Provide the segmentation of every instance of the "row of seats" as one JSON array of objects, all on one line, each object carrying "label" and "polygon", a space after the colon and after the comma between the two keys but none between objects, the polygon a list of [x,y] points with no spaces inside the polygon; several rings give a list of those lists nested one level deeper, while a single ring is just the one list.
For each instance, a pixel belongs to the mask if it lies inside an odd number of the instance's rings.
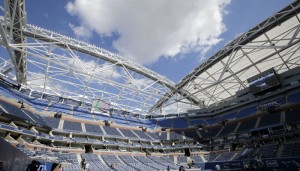
[{"label": "row of seats", "polygon": [[86,161],[89,165],[89,171],[110,171],[109,167],[99,159],[98,155],[94,154],[81,154],[81,158],[86,160]]},{"label": "row of seats", "polygon": [[19,101],[21,101],[29,105],[37,110],[42,112],[44,111],[48,111],[61,113],[70,114],[74,116],[75,117],[86,119],[97,120],[110,120],[115,122],[116,123],[126,125],[131,124],[129,125],[136,126],[145,126],[149,128],[154,128],[156,123],[156,120],[143,119],[137,118],[133,116],[126,116],[122,115],[114,114],[112,118],[107,115],[95,115],[90,112],[91,111],[86,108],[85,108],[78,106],[73,107],[72,105],[62,103],[58,100],[52,102],[48,100],[40,99],[40,96],[35,97],[32,93],[33,98],[28,96],[28,92],[24,92],[22,93],[7,86],[0,82],[0,92],[1,96]]},{"label": "row of seats", "polygon": [[[258,147],[250,147],[235,151],[219,152],[214,152],[204,156],[205,159],[210,162],[214,161],[225,161],[240,160],[255,159],[253,158],[260,159],[266,159],[275,158],[280,157],[278,158],[293,157],[300,157],[300,142],[288,142],[281,145],[274,143],[262,145]],[[177,159],[181,162],[187,159],[185,158],[187,157],[182,156]]]},{"label": "row of seats", "polygon": [[37,159],[42,158],[46,158],[54,162],[66,162],[74,164],[79,164],[78,161],[77,155],[75,153],[71,153],[58,151],[51,151],[47,148],[42,148],[41,150],[37,150],[35,147],[34,150],[30,150],[24,147],[26,146],[18,144],[15,147],[22,151],[27,155],[32,158]]},{"label": "row of seats", "polygon": [[[214,124],[225,119],[240,118],[242,118],[250,115],[257,112],[257,110],[256,106],[250,106],[250,107],[243,109],[236,113],[229,113],[222,116],[208,119],[196,120],[187,120],[183,117],[167,119],[161,119],[157,121],[157,126],[162,127],[185,128],[191,125],[208,124]],[[272,120],[268,119],[264,119],[269,117],[268,116],[262,117],[260,122],[259,127],[262,127],[270,124],[271,123],[278,123],[278,120],[280,120],[280,113],[278,112],[273,114]],[[31,120],[30,118],[23,114],[22,115],[22,110],[15,110],[10,108],[15,108],[14,105],[8,104],[4,104],[6,103],[2,101],[4,108],[7,108],[8,112],[15,111],[11,114],[23,117],[24,119]],[[67,113],[67,112],[72,110],[70,106],[64,104],[58,103],[54,103],[47,106],[48,110],[53,110],[49,108],[58,108],[62,110],[58,112],[62,112]],[[118,121],[116,120],[130,120],[136,122],[140,119],[136,118],[134,118],[134,119],[127,116],[114,114],[113,119],[118,122],[116,123],[122,124],[123,121]],[[87,109],[79,107],[72,109],[77,112],[76,115],[79,116],[87,115],[91,115]],[[297,100],[300,93],[295,93],[288,96],[289,102],[294,102]],[[39,106],[37,105],[46,106],[42,104],[44,100],[40,100],[35,103],[35,105]],[[294,118],[289,117],[286,117],[286,120],[289,121]],[[130,122],[126,121],[126,125]],[[293,111],[289,112],[292,113],[296,113]],[[142,121],[140,124],[143,125]],[[20,96],[23,98],[24,94],[23,96]],[[154,123],[152,122],[152,124],[156,124]],[[292,115],[287,115],[290,116]]]},{"label": "row of seats", "polygon": [[[240,133],[247,132],[252,129],[262,129],[262,128],[274,126],[281,125],[288,123],[295,123],[300,122],[300,117],[298,117],[298,112],[300,112],[300,109],[294,109],[292,110],[286,110],[284,115],[283,116],[284,120],[282,122],[281,118],[282,118],[281,112],[276,112],[263,115],[249,118],[248,119],[236,120],[232,122],[227,122],[229,123],[224,122],[223,124],[218,124],[213,126],[207,127],[203,127],[199,132],[202,138],[223,137],[225,137],[232,133]],[[186,135],[189,132],[185,132]]]},{"label": "row of seats", "polygon": [[142,170],[149,171],[153,170],[154,168],[145,164],[140,162],[134,158],[135,157],[122,155],[118,157],[125,163],[129,165],[127,166],[130,166],[138,170]]},{"label": "row of seats", "polygon": [[281,157],[293,157],[300,156],[300,142],[291,142],[284,144],[283,149],[281,155]]},{"label": "row of seats", "polygon": [[[40,143],[42,144],[46,143],[44,141],[38,142],[34,142],[37,140],[28,139],[27,136],[33,136],[38,138],[36,139],[47,139],[46,142],[49,140],[58,143],[59,143],[59,144],[52,145],[59,148],[60,146],[61,141],[75,143],[89,143],[108,146],[104,149],[100,149],[98,150],[110,151],[114,150],[115,151],[128,151],[121,148],[129,148],[132,150],[136,150],[140,152],[140,148],[159,148],[157,149],[164,148],[169,148],[180,147],[184,145],[187,146],[193,146],[194,148],[198,148],[198,146],[197,146],[192,143],[190,143],[176,144],[176,146],[172,146],[168,145],[164,146],[158,141],[152,141],[152,143],[149,142],[151,141],[140,141],[139,139],[130,141],[122,139],[116,139],[109,136],[105,136],[105,140],[91,136],[81,135],[83,134],[75,135],[73,134],[72,138],[69,138],[69,136],[59,133],[53,132],[53,135],[51,135],[43,133],[35,132],[22,127],[17,128],[11,125],[8,125],[4,123],[0,123],[0,127],[2,131],[10,131],[16,132],[23,135],[23,140],[27,141],[27,143],[32,144]],[[71,146],[77,149],[83,149],[83,146],[79,147],[77,145],[73,144],[75,146]],[[13,141],[14,137],[9,137],[9,139]],[[49,144],[44,144],[47,145]]]},{"label": "row of seats", "polygon": [[[239,132],[243,132],[253,128],[258,121],[258,126],[264,126],[276,124],[281,121],[281,115],[280,111],[275,113],[272,113],[255,118],[251,118],[243,121],[238,124],[238,122],[230,122],[224,126],[221,125],[213,127],[205,128],[199,131],[201,138],[207,138],[214,137],[218,135],[220,137],[225,136],[234,131]],[[47,122],[47,124],[54,128],[58,128],[60,119],[56,118],[42,118],[38,115],[32,113],[28,111],[24,111],[13,105],[4,101],[0,101],[1,107],[0,109],[6,112],[11,111],[17,116],[21,118],[26,118],[31,120],[32,122],[39,123],[46,125],[45,119]],[[146,138],[150,140],[167,140],[167,132],[162,132],[158,139],[155,134],[146,133],[142,131],[136,131],[121,129],[118,130],[114,128],[103,126],[103,128],[108,135],[122,136],[121,133],[126,137],[137,138]],[[67,130],[82,131],[81,123],[73,122],[65,120],[63,125],[63,129]],[[300,120],[297,116],[298,109],[294,109],[285,111],[285,120],[292,122],[296,122]],[[88,124],[86,124],[86,131],[99,134],[103,134],[102,130],[99,126]],[[178,132],[170,132],[170,140],[182,140],[183,138],[180,131]],[[199,133],[195,133],[195,131],[183,131],[188,140],[190,136],[197,139]]]},{"label": "row of seats", "polygon": [[[111,127],[107,126],[102,126],[85,123],[85,126],[86,132],[91,133],[103,135],[104,133],[101,128],[103,128],[103,129],[107,135],[122,136],[121,133],[126,137],[133,138],[140,138],[148,140],[158,140],[159,138],[153,133],[147,133],[140,130],[134,130],[118,129]],[[63,127],[64,130],[77,131],[82,132],[82,127],[81,123],[64,120]],[[44,119],[47,123],[47,124],[53,128],[58,129],[60,121],[60,119],[58,118],[44,117]],[[119,130],[121,131],[119,132],[118,130]]]},{"label": "row of seats", "polygon": [[[243,118],[249,116],[258,112],[259,105],[257,104],[253,104],[246,107],[239,109],[234,109],[238,111],[231,112],[225,113],[227,114],[222,114],[222,116],[217,116],[210,118],[193,119],[191,117],[188,121],[191,126],[204,125],[213,125],[218,123],[219,122],[226,120],[234,119],[238,119]],[[280,103],[280,105],[289,104],[299,103],[300,99],[300,93],[298,92],[294,92],[296,93],[291,93],[287,95],[286,99],[281,97],[277,97],[279,98],[271,101],[281,102]],[[268,100],[263,100],[266,101]],[[212,112],[207,112],[210,113]]]},{"label": "row of seats", "polygon": [[278,145],[277,144],[274,144],[270,145],[264,145],[260,147],[258,152],[257,155],[258,155],[262,158],[274,158],[276,154],[278,147]]},{"label": "row of seats", "polygon": [[146,171],[161,170],[166,170],[169,165],[170,170],[171,169],[175,169],[174,170],[179,168],[179,165],[176,164],[171,161],[168,157],[144,156],[134,156],[136,157],[125,155],[116,156],[114,155],[99,155],[99,156],[95,154],[81,154],[82,159],[85,159],[89,164],[89,170],[95,171],[98,170],[105,170],[105,171],[110,169],[120,171],[124,171],[131,170],[129,171],[141,170]]},{"label": "row of seats", "polygon": [[[206,118],[196,119],[191,119],[193,118],[188,119],[188,120],[184,117],[169,119],[164,119],[158,120],[157,125],[157,126],[164,127],[169,128],[167,127],[174,128],[185,128],[190,126],[207,125],[213,125],[225,120],[236,119],[247,117],[258,112],[257,105],[253,105],[248,107],[241,109],[236,112],[231,112],[218,117],[209,118],[205,119]],[[300,101],[300,93],[293,93],[288,96],[286,101],[288,102],[286,103],[292,104]],[[277,122],[278,121],[278,117],[280,113],[275,113],[273,118],[272,116],[272,120],[268,120],[262,119],[265,121],[269,121],[273,123]],[[268,122],[262,122],[260,126],[268,125]],[[283,101],[285,105],[285,100],[281,99],[273,100],[275,101]]]},{"label": "row of seats", "polygon": [[[152,127],[154,126],[158,127],[175,128],[184,128],[195,125],[203,124],[207,124],[211,125],[224,120],[236,118],[242,118],[248,116],[257,112],[258,105],[252,105],[239,109],[236,111],[228,113],[218,117],[208,118],[203,118],[196,120],[188,119],[184,117],[171,118],[159,119],[156,120],[152,119],[147,119],[149,125],[146,125],[142,119],[134,117],[130,114],[126,115],[113,114],[110,118],[107,114],[105,120],[110,120],[114,121],[119,124],[130,124],[134,126],[148,126]],[[77,106],[73,108],[72,105],[66,104],[61,103],[60,98],[56,97],[52,100],[57,100],[54,102],[50,102],[46,100],[39,99],[40,95],[36,96],[33,94],[31,95],[37,98],[28,97],[28,92],[19,92],[5,84],[5,80],[1,79],[0,86],[0,90],[4,96],[8,96],[11,98],[16,99],[37,107],[38,110],[44,108],[44,110],[60,112],[72,114],[76,117],[76,116],[95,119],[89,111],[88,109]],[[286,97],[278,97],[278,99],[272,101],[279,101],[283,104],[291,104],[296,103],[300,101],[300,95],[300,92],[290,93]],[[263,124],[267,124],[262,122],[262,125],[258,125],[263,127]],[[260,103],[265,103],[266,100]]]},{"label": "row of seats", "polygon": [[[183,132],[186,139],[209,138],[218,136],[219,137],[223,137],[228,136],[228,134],[237,132],[238,133],[246,132],[258,125],[257,129],[258,128],[275,125],[281,122],[281,112],[277,112],[264,115],[241,120],[241,122],[237,121],[220,124],[210,127],[204,127],[198,131],[187,131],[189,130]],[[139,138],[151,140],[179,140],[183,140],[183,136],[181,131],[170,132],[170,138],[167,137],[168,132],[163,132],[157,135],[148,133],[141,131],[135,130],[137,131],[122,129],[117,129],[110,127],[106,126],[102,126],[107,135],[121,136],[123,135],[130,138]],[[300,121],[300,117],[297,117],[297,113],[299,109],[292,110],[286,110],[284,117],[287,122],[295,122]],[[79,123],[68,121],[64,121],[63,129],[67,130],[82,131],[81,123]],[[86,128],[86,132],[98,134],[104,134],[100,126],[88,124],[85,124]],[[45,118],[52,127],[57,128],[59,123],[59,119],[53,118]]]},{"label": "row of seats", "polygon": [[39,115],[33,113],[27,110],[23,110],[22,108],[22,104],[19,104],[19,106],[17,106],[13,104],[3,101],[0,101],[0,112],[6,113],[15,117],[18,119],[24,120],[26,122],[30,124],[39,126],[43,126],[47,125],[43,118]]},{"label": "row of seats", "polygon": [[174,132],[170,132],[170,140],[183,140],[183,136],[180,134],[182,134],[181,131],[178,131]]},{"label": "row of seats", "polygon": [[82,171],[82,169],[80,165],[78,164],[67,164],[69,165],[64,165],[62,169],[64,171]]}]

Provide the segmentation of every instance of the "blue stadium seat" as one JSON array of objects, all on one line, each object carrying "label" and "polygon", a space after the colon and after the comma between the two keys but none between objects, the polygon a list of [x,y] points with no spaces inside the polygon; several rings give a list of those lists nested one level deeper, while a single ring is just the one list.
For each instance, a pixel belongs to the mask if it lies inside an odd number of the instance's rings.
[{"label": "blue stadium seat", "polygon": [[128,122],[123,115],[114,114],[113,113],[111,117],[116,123],[126,125],[128,124]]},{"label": "blue stadium seat", "polygon": [[227,114],[226,114],[221,117],[222,119],[220,120],[228,120],[236,118],[237,113],[235,112]]},{"label": "blue stadium seat", "polygon": [[215,124],[219,122],[221,118],[219,117],[212,117],[214,118],[205,119],[206,122],[210,125],[211,125]]},{"label": "blue stadium seat", "polygon": [[249,130],[254,128],[255,124],[256,124],[257,118],[250,118],[252,119],[245,120],[242,122],[241,123],[237,131],[238,132],[245,132]]},{"label": "blue stadium seat", "polygon": [[132,131],[136,133],[134,134],[137,134],[141,139],[150,140],[151,140],[151,136],[150,138],[145,132],[138,130],[133,130]]},{"label": "blue stadium seat", "polygon": [[74,117],[86,119],[90,119],[93,120],[93,117],[91,112],[87,109],[82,107],[77,106],[73,108],[73,113]]},{"label": "blue stadium seat", "polygon": [[286,110],[285,113],[285,122],[290,123],[295,123],[300,122],[300,116],[299,118],[300,109],[289,109],[291,110]]},{"label": "blue stadium seat", "polygon": [[71,114],[71,106],[61,103],[60,103],[56,102],[58,103],[53,103],[49,106],[48,106],[47,110],[49,111],[58,112],[69,114]]},{"label": "blue stadium seat", "polygon": [[165,127],[169,128],[172,127],[172,120],[170,119],[158,119],[157,121],[157,125],[160,127]]},{"label": "blue stadium seat", "polygon": [[187,139],[198,139],[199,137],[199,136],[196,130],[188,131],[189,130],[185,131],[184,130],[184,134]]},{"label": "blue stadium seat", "polygon": [[133,126],[140,127],[146,126],[140,119],[134,116],[125,116],[126,120],[127,120],[128,124]]},{"label": "blue stadium seat", "polygon": [[56,128],[57,129],[59,125],[60,120],[61,119],[57,118],[44,117],[44,119],[49,126],[53,128]]},{"label": "blue stadium seat", "polygon": [[95,120],[106,121],[104,120],[109,120],[110,119],[108,115],[100,114],[96,113],[95,112],[93,116],[95,117]]},{"label": "blue stadium seat", "polygon": [[199,120],[189,120],[190,125],[193,126],[202,125],[206,125],[207,124],[205,120],[203,119]]},{"label": "blue stadium seat", "polygon": [[121,129],[119,129],[123,134],[125,137],[138,138],[131,130]]},{"label": "blue stadium seat", "polygon": [[215,126],[213,127],[204,128],[201,130],[199,130],[199,132],[203,138],[211,138],[217,136],[217,135],[222,128],[221,126]]},{"label": "blue stadium seat", "polygon": [[89,171],[108,171],[110,170],[108,166],[99,159],[99,157],[95,154],[91,154],[87,153],[85,154],[81,154],[82,159],[85,159],[89,165]]},{"label": "blue stadium seat", "polygon": [[219,134],[218,136],[220,137],[225,136],[227,136],[231,133],[233,133],[237,126],[238,122],[230,122],[232,123],[227,123],[220,133]]},{"label": "blue stadium seat", "polygon": [[122,136],[116,128],[109,127],[107,126],[103,126],[103,128],[105,131],[107,135],[113,135],[118,136]]},{"label": "blue stadium seat", "polygon": [[253,107],[250,107],[240,110],[238,114],[237,113],[237,118],[242,118],[256,113],[257,111],[257,107],[255,106],[251,106]]},{"label": "blue stadium seat", "polygon": [[102,130],[99,125],[94,125],[85,123],[87,124],[85,124],[86,132],[87,132],[99,134],[103,134]]},{"label": "blue stadium seat", "polygon": [[49,101],[41,99],[32,98],[32,99],[27,100],[28,105],[32,106],[34,108],[39,111],[44,111],[49,104]]},{"label": "blue stadium seat", "polygon": [[181,131],[172,132],[174,131],[170,132],[170,140],[183,140],[182,134]]},{"label": "blue stadium seat", "polygon": [[81,123],[77,122],[74,122],[65,120],[64,122],[63,129],[68,130],[77,131],[82,132],[82,130]]},{"label": "blue stadium seat", "polygon": [[[29,115],[32,113],[28,114],[23,112],[24,111],[20,109],[20,107],[14,105],[3,101],[0,101],[0,104],[8,113],[9,114],[18,118],[27,120],[27,122],[33,123],[37,122],[32,118],[33,117]],[[21,104],[20,105],[21,107]]]},{"label": "blue stadium seat", "polygon": [[274,112],[276,113],[271,113],[267,115],[261,116],[260,123],[259,121],[259,126],[257,127],[263,127],[272,125],[280,123],[280,121],[281,113],[279,112]]},{"label": "blue stadium seat", "polygon": [[155,140],[159,140],[159,137],[154,133],[147,132],[146,134],[150,137]]},{"label": "blue stadium seat", "polygon": [[167,132],[161,132],[160,136],[159,134],[158,136],[160,140],[167,140]]},{"label": "blue stadium seat", "polygon": [[139,119],[143,125],[144,126],[148,128],[152,128],[151,129],[156,127],[157,120],[153,119]]},{"label": "blue stadium seat", "polygon": [[291,104],[295,103],[299,103],[300,101],[300,91],[299,93],[295,93],[288,96],[287,99],[288,103],[292,103]]},{"label": "blue stadium seat", "polygon": [[178,118],[174,118],[173,121],[173,128],[187,128],[189,125],[185,118],[186,117],[182,117]]}]

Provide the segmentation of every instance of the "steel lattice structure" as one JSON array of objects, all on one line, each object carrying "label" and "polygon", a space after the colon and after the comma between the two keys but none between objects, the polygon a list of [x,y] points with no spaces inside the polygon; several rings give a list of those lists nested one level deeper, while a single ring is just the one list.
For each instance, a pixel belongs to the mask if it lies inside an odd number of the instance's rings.
[{"label": "steel lattice structure", "polygon": [[[0,66],[1,72],[6,74],[10,78],[16,78],[15,80],[26,88],[37,90],[43,93],[56,95],[91,103],[95,99],[99,99],[110,105],[114,108],[141,114],[147,114],[152,105],[165,93],[170,93],[175,90],[175,84],[168,79],[148,69],[125,58],[101,48],[42,28],[28,24],[26,23],[25,0],[5,0],[3,11],[5,15],[0,18],[1,24],[1,43],[5,48],[10,58],[2,57]],[[180,94],[189,96],[189,100],[196,104],[198,100],[187,92],[180,90]]]},{"label": "steel lattice structure", "polygon": [[[244,33],[231,42],[196,68],[176,85],[176,90],[184,90],[197,97],[200,101],[201,106],[197,107],[207,107],[211,105],[217,105],[221,102],[235,97],[236,92],[248,86],[247,79],[268,69],[273,68],[279,73],[286,71],[298,66],[300,65],[299,50],[300,46],[299,42],[300,34],[299,36],[300,27],[299,18],[300,2],[296,1],[273,15],[247,32]],[[175,103],[170,98],[177,91],[174,91],[170,94],[168,93],[155,104],[149,112],[159,109]],[[184,100],[182,98],[178,100]]]},{"label": "steel lattice structure", "polygon": [[296,1],[270,17],[252,29],[238,37],[196,68],[176,85],[166,78],[148,69],[125,58],[101,48],[33,25],[27,24],[24,0],[4,0],[3,16],[0,20],[1,25],[0,30],[1,38],[0,42],[3,48],[0,57],[0,72],[18,83],[22,84],[23,88],[30,88],[46,94],[51,94],[90,103],[95,99],[100,99],[116,108],[140,114],[158,114],[164,111],[168,113],[180,112],[187,109],[207,107],[235,97],[236,92],[248,86],[247,79],[268,69],[273,68],[280,73],[298,66],[300,62],[299,54],[300,42],[300,22],[299,18],[300,2]]}]

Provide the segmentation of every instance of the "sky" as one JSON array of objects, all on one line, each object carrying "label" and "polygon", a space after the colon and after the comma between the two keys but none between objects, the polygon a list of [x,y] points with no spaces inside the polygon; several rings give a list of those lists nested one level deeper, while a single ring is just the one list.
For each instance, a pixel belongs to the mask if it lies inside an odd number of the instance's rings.
[{"label": "sky", "polygon": [[117,0],[62,0],[58,1],[44,0],[34,1],[26,0],[27,22],[62,34],[82,40],[119,54],[152,70],[168,78],[172,81],[176,83],[196,67],[223,47],[229,42],[239,35],[255,26],[262,21],[292,2],[292,0],[253,0],[249,1],[237,0],[188,0],[190,1],[176,0],[153,1],[147,0],[129,0],[125,1]]}]

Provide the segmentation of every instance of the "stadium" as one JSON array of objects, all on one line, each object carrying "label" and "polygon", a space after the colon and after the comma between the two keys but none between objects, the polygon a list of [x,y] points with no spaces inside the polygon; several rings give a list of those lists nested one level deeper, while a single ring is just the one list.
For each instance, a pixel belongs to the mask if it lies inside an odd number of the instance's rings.
[{"label": "stadium", "polygon": [[2,11],[0,33],[0,170],[11,171],[33,170],[94,171],[114,171],[197,170],[300,170],[300,164],[300,33],[300,1],[294,1],[254,27],[238,36],[199,65],[177,83],[147,68],[124,57],[92,44],[27,23],[27,15],[24,0],[4,0]]}]

